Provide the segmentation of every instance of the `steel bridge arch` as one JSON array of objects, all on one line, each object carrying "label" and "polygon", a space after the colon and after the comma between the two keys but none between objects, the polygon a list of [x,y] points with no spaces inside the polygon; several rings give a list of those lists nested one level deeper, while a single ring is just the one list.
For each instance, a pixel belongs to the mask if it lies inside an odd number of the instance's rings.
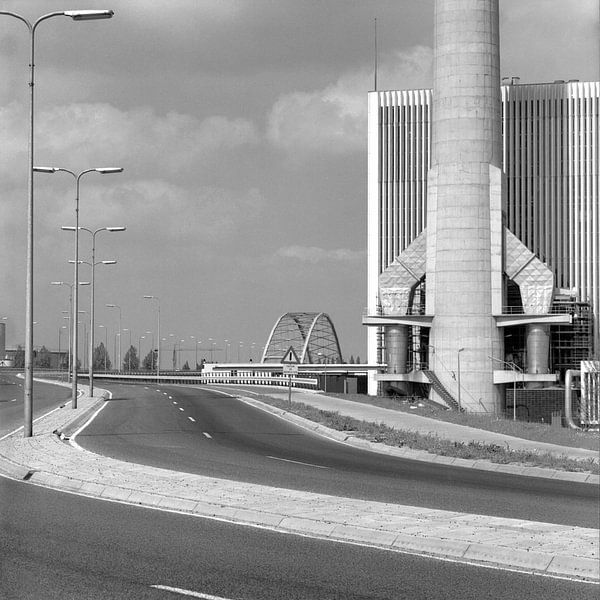
[{"label": "steel bridge arch", "polygon": [[314,364],[324,360],[328,363],[338,364],[342,362],[342,356],[338,337],[333,323],[328,314],[321,312],[289,312],[282,315],[275,324],[270,334],[262,356],[261,363],[280,363],[289,348],[293,348],[301,364]]}]

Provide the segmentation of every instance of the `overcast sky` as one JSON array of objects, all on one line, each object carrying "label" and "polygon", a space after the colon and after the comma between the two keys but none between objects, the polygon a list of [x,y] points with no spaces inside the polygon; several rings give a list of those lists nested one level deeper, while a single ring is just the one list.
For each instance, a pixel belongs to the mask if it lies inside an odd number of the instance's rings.
[{"label": "overcast sky", "polygon": [[[77,1],[0,1],[0,9],[15,11],[32,20],[54,10],[113,8],[114,19],[80,23],[60,16],[40,24],[36,39],[36,164],[80,171],[92,167],[123,166],[122,175],[87,174],[81,179],[80,224],[91,229],[125,224],[126,233],[98,233],[96,260],[117,259],[118,265],[96,267],[96,323],[108,326],[110,355],[118,325],[118,311],[105,308],[106,302],[122,306],[122,327],[131,330],[134,346],[147,329],[156,333],[156,304],[141,297],[150,294],[161,298],[161,335],[193,349],[195,336],[208,350],[211,337],[221,350],[229,339],[229,358],[247,360],[252,342],[256,361],[277,318],[287,311],[326,311],[336,326],[344,357],[366,357],[366,332],[360,321],[366,302],[366,95],[373,85],[373,20],[378,18],[379,89],[431,87],[433,0],[111,0]],[[7,347],[24,342],[29,40],[24,24],[0,15],[0,316],[7,316]],[[502,75],[520,76],[523,83],[573,79],[598,80],[598,0],[500,0]],[[35,176],[35,344],[57,349],[63,310],[68,308],[68,287],[49,286],[51,280],[73,281],[74,236],[59,227],[75,223],[75,180],[63,173]],[[90,261],[90,235],[82,233],[79,258]],[[81,288],[80,309],[89,311],[89,288]],[[80,280],[90,280],[89,267],[81,265]],[[150,340],[142,340],[142,356],[150,350]],[[96,341],[104,341],[104,330],[96,328]]]}]

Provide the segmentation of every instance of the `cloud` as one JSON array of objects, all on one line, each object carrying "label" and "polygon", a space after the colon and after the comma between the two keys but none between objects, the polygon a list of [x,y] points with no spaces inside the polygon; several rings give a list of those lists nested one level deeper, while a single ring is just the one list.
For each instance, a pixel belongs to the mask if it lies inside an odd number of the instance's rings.
[{"label": "cloud", "polygon": [[[522,83],[546,82],[561,79],[597,80],[599,65],[599,12],[597,0],[578,0],[572,3],[561,0],[503,0],[500,4],[500,35],[503,76],[520,76]],[[522,52],[526,46],[526,60]]]},{"label": "cloud", "polygon": [[[122,110],[105,103],[78,103],[49,108],[36,115],[36,163],[40,165],[63,166],[75,171],[95,166],[121,165],[137,174],[158,172],[168,176],[191,175],[223,160],[223,153],[258,143],[259,136],[253,123],[245,118],[230,119],[220,116],[213,116],[203,119],[175,112],[159,115],[154,110],[145,107]],[[3,175],[9,176],[26,163],[27,139],[27,125],[26,108],[16,102],[0,107],[0,129],[3,133],[3,143],[0,152],[0,167]]]},{"label": "cloud", "polygon": [[366,257],[366,252],[347,249],[338,249],[328,250],[314,246],[308,247],[295,245],[280,248],[276,251],[275,256],[282,259],[288,259],[305,263],[310,263],[314,264],[321,263],[354,263],[364,261]]},{"label": "cloud", "polygon": [[[269,141],[277,148],[294,155],[316,152],[338,155],[362,150],[365,146],[366,116],[366,92],[372,88],[373,76],[372,69],[365,67],[357,71],[346,73],[333,84],[313,92],[300,91],[282,95],[276,100],[268,116],[267,135]],[[397,52],[382,59],[378,77],[381,89],[416,88],[430,85],[432,53],[430,48],[418,46],[407,52]]]}]

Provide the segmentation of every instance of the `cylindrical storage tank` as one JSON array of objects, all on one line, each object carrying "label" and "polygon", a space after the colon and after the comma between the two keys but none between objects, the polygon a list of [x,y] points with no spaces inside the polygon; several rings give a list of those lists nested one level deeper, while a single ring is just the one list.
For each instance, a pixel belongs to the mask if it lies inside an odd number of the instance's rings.
[{"label": "cylindrical storage tank", "polygon": [[[526,344],[527,342],[527,372],[534,374],[545,374],[549,372],[550,325],[544,324],[538,324],[535,323],[527,325]],[[542,387],[540,384],[534,382],[526,384],[528,388]]]},{"label": "cylindrical storage tank", "polygon": [[387,373],[407,373],[408,342],[408,326],[404,325],[385,326],[385,345],[387,369]]}]

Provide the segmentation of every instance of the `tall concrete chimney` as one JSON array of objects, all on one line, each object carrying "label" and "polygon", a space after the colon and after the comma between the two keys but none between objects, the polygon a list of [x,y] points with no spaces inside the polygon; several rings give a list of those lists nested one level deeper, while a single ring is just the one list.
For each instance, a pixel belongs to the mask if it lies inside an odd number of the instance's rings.
[{"label": "tall concrete chimney", "polygon": [[[493,315],[502,313],[503,232],[501,109],[498,0],[436,0],[435,6],[431,165],[428,175],[426,277],[426,313],[434,315],[430,333],[430,364],[435,359],[445,365],[446,370],[440,373],[442,381],[454,377],[460,381],[462,407],[468,410],[494,412],[499,405],[501,391],[493,385],[490,357],[503,358],[503,340]],[[457,383],[448,380],[448,387],[455,387]]]}]

